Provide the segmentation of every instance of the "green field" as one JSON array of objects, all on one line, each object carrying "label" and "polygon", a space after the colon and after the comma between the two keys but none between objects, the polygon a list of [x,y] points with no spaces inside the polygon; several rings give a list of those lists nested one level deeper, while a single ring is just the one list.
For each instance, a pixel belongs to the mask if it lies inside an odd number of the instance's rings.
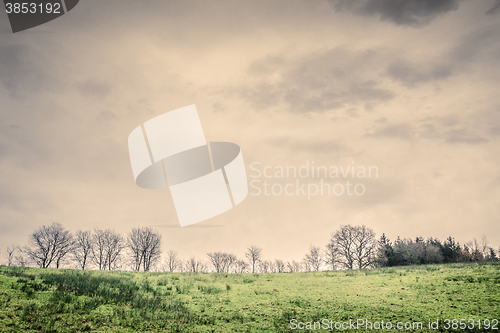
[{"label": "green field", "polygon": [[[319,322],[326,318],[334,323],[365,318],[372,322],[422,322],[426,332],[429,319],[439,319],[439,331],[444,331],[444,319],[475,319],[475,328],[466,331],[499,331],[500,325],[496,324],[497,330],[491,330],[494,318],[500,319],[500,263],[487,263],[414,266],[356,271],[266,274],[145,273],[66,270],[0,267],[0,332],[7,332],[257,332],[289,332],[291,318],[301,322]],[[490,329],[486,330],[483,321],[479,330],[477,320],[490,319]],[[373,331],[363,326],[358,331]]]}]

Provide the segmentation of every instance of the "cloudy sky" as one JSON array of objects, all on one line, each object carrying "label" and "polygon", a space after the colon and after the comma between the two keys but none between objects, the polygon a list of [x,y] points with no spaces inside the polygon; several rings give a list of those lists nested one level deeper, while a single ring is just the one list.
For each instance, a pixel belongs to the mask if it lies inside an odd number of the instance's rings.
[{"label": "cloudy sky", "polygon": [[[500,1],[414,0],[381,0],[165,1],[83,0],[70,13],[44,25],[12,35],[6,13],[0,13],[0,239],[2,260],[8,244],[25,244],[31,230],[57,221],[71,230],[109,227],[125,234],[134,226],[153,226],[163,234],[164,250],[176,249],[184,260],[192,256],[204,260],[208,251],[224,250],[241,256],[251,243],[263,248],[266,259],[300,260],[311,244],[325,246],[331,233],[344,224],[365,225],[390,237],[454,237],[461,243],[486,235],[491,245],[500,246],[500,65]],[[377,166],[378,178],[323,179],[326,183],[362,183],[367,192],[361,196],[250,195],[233,210],[191,227],[181,228],[168,190],[144,190],[135,185],[128,156],[127,137],[134,128],[157,115],[195,103],[208,141],[231,141],[241,146],[249,179],[283,186],[297,179],[258,178],[251,166],[285,166],[320,165],[329,166]],[[320,179],[298,179],[302,182],[318,184]]]}]

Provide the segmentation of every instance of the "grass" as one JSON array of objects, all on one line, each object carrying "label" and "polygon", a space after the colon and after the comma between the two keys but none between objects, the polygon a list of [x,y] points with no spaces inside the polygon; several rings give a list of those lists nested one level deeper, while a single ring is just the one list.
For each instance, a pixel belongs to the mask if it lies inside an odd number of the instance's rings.
[{"label": "grass", "polygon": [[[306,322],[317,322],[327,318],[334,321],[346,321],[360,319],[375,321],[407,322],[420,321],[427,327],[429,319],[441,321],[438,331],[444,331],[443,319],[500,319],[500,263],[476,263],[401,267],[369,270],[283,274],[218,274],[110,272],[0,267],[0,332],[247,332],[290,332],[290,319]],[[476,328],[468,332],[481,331]]]}]

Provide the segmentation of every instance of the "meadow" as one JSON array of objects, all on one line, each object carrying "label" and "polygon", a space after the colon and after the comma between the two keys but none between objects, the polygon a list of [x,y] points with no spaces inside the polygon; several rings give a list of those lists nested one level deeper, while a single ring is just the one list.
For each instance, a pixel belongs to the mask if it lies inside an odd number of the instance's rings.
[{"label": "meadow", "polygon": [[[303,330],[292,330],[290,320],[296,319],[295,325],[326,321],[342,323],[364,318],[371,322],[398,323],[422,322],[424,331],[428,331],[428,323],[439,320],[438,331],[446,331],[445,319],[466,319],[468,332],[497,331],[500,327],[492,319],[500,320],[500,262],[485,262],[481,263],[412,266],[353,271],[259,274],[169,273],[64,270],[9,267],[0,267],[0,332],[286,332]],[[381,331],[361,326],[357,331]],[[460,330],[460,321],[448,322],[452,325]],[[414,327],[402,331],[422,331]],[[343,331],[353,330],[351,326]]]}]

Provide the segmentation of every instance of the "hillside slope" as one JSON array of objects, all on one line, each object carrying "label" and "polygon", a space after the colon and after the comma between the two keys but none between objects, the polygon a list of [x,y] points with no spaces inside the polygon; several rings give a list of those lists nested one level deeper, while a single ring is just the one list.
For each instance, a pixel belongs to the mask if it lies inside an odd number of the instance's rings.
[{"label": "hillside slope", "polygon": [[[493,263],[416,266],[353,271],[281,274],[227,274],[145,273],[66,270],[0,267],[0,332],[139,332],[289,332],[293,328],[310,328],[315,322],[332,327],[361,319],[366,320],[357,330],[372,331],[366,322],[396,325],[398,321],[408,325],[406,331],[420,331],[412,322],[422,322],[424,330],[438,319],[438,331],[444,331],[447,325],[461,325],[456,319],[467,319],[468,332],[500,329],[500,263]],[[353,326],[344,326],[346,331],[352,330]]]}]

